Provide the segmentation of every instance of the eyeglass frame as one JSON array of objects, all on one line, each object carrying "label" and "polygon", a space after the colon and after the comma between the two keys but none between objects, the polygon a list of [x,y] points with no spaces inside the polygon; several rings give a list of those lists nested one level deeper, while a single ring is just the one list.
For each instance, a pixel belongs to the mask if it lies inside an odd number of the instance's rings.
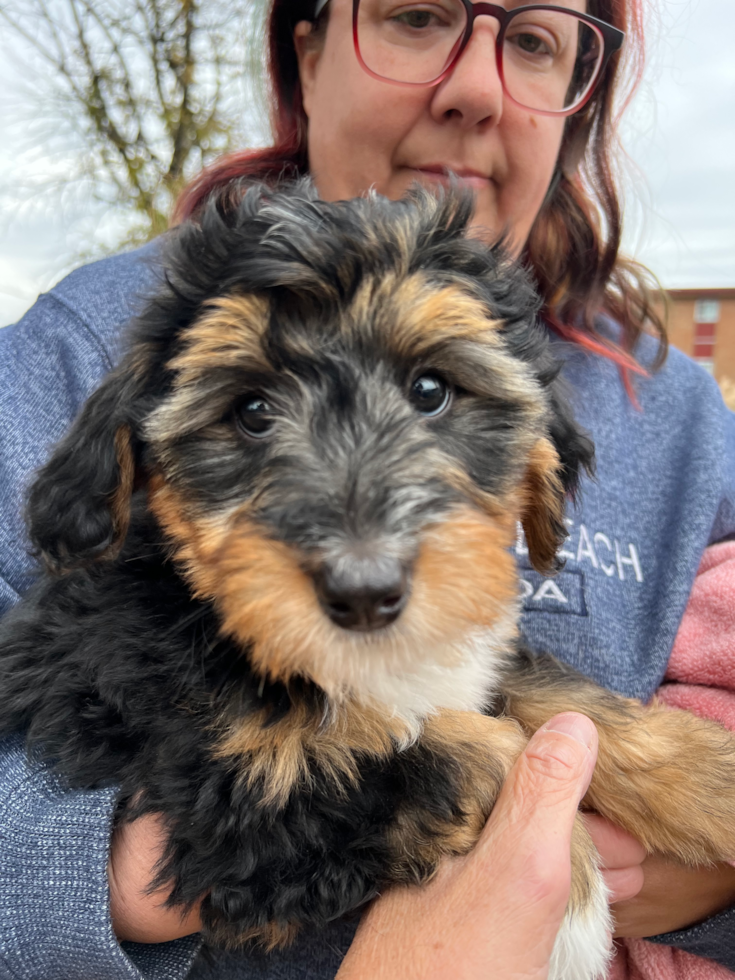
[{"label": "eyeglass frame", "polygon": [[[603,75],[611,56],[621,49],[626,34],[607,22],[588,14],[551,4],[531,4],[508,10],[498,5],[485,2],[474,3],[470,0],[460,0],[466,10],[467,20],[463,35],[451,60],[436,78],[428,82],[412,82],[395,80],[376,73],[365,63],[360,48],[358,34],[358,14],[361,0],[353,0],[353,44],[356,56],[361,67],[371,77],[387,83],[404,87],[430,87],[440,84],[453,70],[467,46],[474,30],[475,19],[480,16],[491,16],[499,22],[499,29],[495,44],[496,66],[504,94],[513,104],[536,114],[561,117],[571,115],[581,110],[593,95]],[[520,103],[508,92],[503,69],[503,44],[509,23],[518,15],[533,10],[556,11],[571,15],[597,30],[602,37],[603,49],[597,73],[581,101],[568,109],[554,110],[533,109]],[[319,17],[329,0],[317,0],[313,18],[314,22]]]}]

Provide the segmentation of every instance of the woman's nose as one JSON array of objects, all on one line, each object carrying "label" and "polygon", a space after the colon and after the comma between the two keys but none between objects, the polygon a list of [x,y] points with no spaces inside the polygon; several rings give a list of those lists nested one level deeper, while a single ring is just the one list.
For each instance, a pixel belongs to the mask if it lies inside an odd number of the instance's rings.
[{"label": "woman's nose", "polygon": [[460,122],[463,128],[471,128],[486,121],[499,122],[503,109],[503,87],[498,71],[495,46],[499,26],[494,17],[482,16],[475,21],[472,35],[459,60],[450,74],[437,88],[431,103],[431,114],[438,120],[452,116]]}]

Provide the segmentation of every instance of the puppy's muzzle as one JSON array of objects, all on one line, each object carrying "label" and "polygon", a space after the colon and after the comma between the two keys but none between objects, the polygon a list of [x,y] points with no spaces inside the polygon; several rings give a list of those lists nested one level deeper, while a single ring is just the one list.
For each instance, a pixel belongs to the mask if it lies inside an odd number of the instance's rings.
[{"label": "puppy's muzzle", "polygon": [[397,558],[382,555],[362,558],[344,556],[337,559],[324,561],[313,574],[317,596],[326,615],[337,625],[344,629],[367,632],[386,627],[399,618],[408,600],[410,580],[409,572]]}]

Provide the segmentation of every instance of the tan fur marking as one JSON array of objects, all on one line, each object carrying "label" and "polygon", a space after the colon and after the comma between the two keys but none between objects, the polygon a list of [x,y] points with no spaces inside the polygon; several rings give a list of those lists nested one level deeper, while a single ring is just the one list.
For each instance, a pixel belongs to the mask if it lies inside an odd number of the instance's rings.
[{"label": "tan fur marking", "polygon": [[486,306],[478,299],[470,295],[457,285],[435,286],[429,285],[424,274],[416,274],[398,281],[391,277],[380,283],[376,296],[369,296],[367,291],[372,284],[366,284],[364,294],[356,298],[357,305],[364,304],[367,310],[381,309],[381,319],[388,315],[392,322],[385,335],[400,353],[413,358],[425,348],[443,339],[467,339],[495,347],[501,345],[497,332],[500,322],[492,319]]},{"label": "tan fur marking", "polygon": [[599,860],[598,853],[590,837],[585,824],[581,816],[577,815],[573,827],[571,845],[571,885],[567,908],[568,912],[577,913],[589,908],[593,893],[593,883],[596,877],[595,873]]},{"label": "tan fur marking", "polygon": [[218,368],[234,368],[246,371],[267,372],[272,370],[263,350],[262,339],[268,327],[268,302],[257,295],[233,295],[208,301],[209,310],[182,334],[184,349],[167,363],[167,367],[175,372],[172,394],[161,402],[144,423],[144,434],[149,443],[160,444],[179,438],[196,420],[203,404],[211,404],[213,395],[202,382]]},{"label": "tan fur marking", "polygon": [[560,474],[561,465],[557,452],[549,440],[542,438],[537,441],[529,454],[526,477],[521,489],[521,518],[532,564],[540,572],[553,571],[557,550],[560,544],[559,532],[564,526],[564,494]]},{"label": "tan fur marking", "polygon": [[234,934],[232,928],[224,927],[220,933],[217,929],[206,928],[206,939],[213,945],[222,948],[237,949],[251,942],[266,952],[289,946],[293,943],[299,933],[301,927],[299,923],[281,923],[272,921],[260,926],[256,926],[244,931]]},{"label": "tan fur marking", "polygon": [[361,696],[378,669],[406,677],[429,661],[448,668],[458,664],[469,633],[492,626],[517,598],[516,566],[509,551],[515,530],[511,521],[496,522],[469,508],[461,508],[425,531],[415,567],[410,602],[395,626],[374,636],[348,633],[333,625],[320,608],[310,576],[301,568],[302,558],[295,550],[266,536],[262,528],[251,520],[246,506],[217,521],[187,513],[187,507],[159,476],[150,483],[150,508],[177,547],[176,554],[197,596],[214,600],[221,616],[223,631],[249,647],[253,668],[274,680],[287,681],[292,675],[311,678],[336,700]]},{"label": "tan fur marking", "polygon": [[509,703],[509,711],[530,733],[543,725],[550,717],[563,711],[580,711],[595,721],[599,736],[598,760],[589,791],[583,803],[632,833],[651,852],[664,853],[690,865],[735,859],[735,778],[735,739],[719,725],[686,712],[667,708],[654,701],[650,706],[605,692],[591,683],[567,689],[525,686],[515,692]]},{"label": "tan fur marking", "polygon": [[294,704],[288,715],[266,728],[267,714],[261,712],[241,720],[227,731],[215,754],[219,758],[234,756],[249,787],[259,787],[263,794],[263,804],[285,806],[292,791],[308,782],[312,765],[316,766],[332,781],[334,791],[338,796],[349,786],[358,782],[358,755],[386,759],[406,736],[405,726],[399,720],[354,702],[344,702],[326,719],[319,716],[302,704]]},{"label": "tan fur marking", "polygon": [[458,622],[489,628],[514,599],[517,592],[516,565],[508,550],[513,540],[512,522],[489,520],[470,508],[460,508],[442,523],[427,530],[415,567],[412,602],[422,600],[424,621],[434,630],[440,627],[451,635],[451,622]]},{"label": "tan fur marking", "polygon": [[392,875],[396,881],[414,882],[423,880],[436,869],[444,856],[466,853],[474,846],[494,805],[503,783],[511,767],[524,748],[527,740],[518,724],[509,718],[493,718],[474,712],[443,711],[427,720],[421,743],[433,749],[438,755],[455,759],[462,777],[459,804],[462,810],[461,818],[448,821],[414,809],[409,799],[400,808],[390,835],[390,842],[394,852]]},{"label": "tan fur marking", "polygon": [[262,339],[268,327],[268,314],[269,306],[267,300],[257,295],[248,294],[221,297],[208,301],[209,310],[185,332],[185,349],[168,363],[168,367],[177,373],[175,387],[181,387],[195,382],[214,367],[243,365],[260,367],[266,371],[270,367],[263,352]]}]

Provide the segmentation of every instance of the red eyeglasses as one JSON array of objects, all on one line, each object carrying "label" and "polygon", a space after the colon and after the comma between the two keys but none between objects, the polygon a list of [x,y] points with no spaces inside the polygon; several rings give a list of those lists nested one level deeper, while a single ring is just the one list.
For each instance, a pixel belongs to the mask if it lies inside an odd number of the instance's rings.
[{"label": "red eyeglasses", "polygon": [[[438,84],[453,70],[471,37],[477,17],[492,17],[500,24],[495,44],[497,70],[506,96],[517,105],[541,114],[566,116],[579,110],[589,100],[612,54],[621,48],[625,33],[599,19],[563,6],[536,3],[508,10],[495,4],[465,0],[353,0],[353,38],[357,60],[368,74],[383,81],[404,86],[429,86]],[[318,17],[329,0],[318,0],[314,18]]]}]

